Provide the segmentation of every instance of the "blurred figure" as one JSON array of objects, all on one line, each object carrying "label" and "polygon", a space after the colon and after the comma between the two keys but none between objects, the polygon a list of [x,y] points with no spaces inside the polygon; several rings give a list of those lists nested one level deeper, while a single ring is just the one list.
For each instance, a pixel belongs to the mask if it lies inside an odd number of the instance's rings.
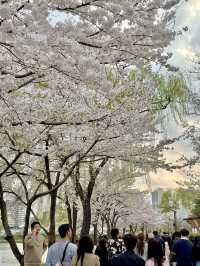
[{"label": "blurred figure", "polygon": [[161,236],[164,242],[166,243],[167,241],[169,249],[171,250],[172,246],[172,239],[168,233],[167,232],[163,232],[163,235]]},{"label": "blurred figure", "polygon": [[111,235],[112,239],[109,240],[108,245],[109,258],[111,259],[113,256],[117,256],[121,254],[123,251],[123,243],[122,239],[119,239],[119,230],[116,228],[115,228],[111,230]]},{"label": "blurred figure", "polygon": [[144,256],[145,243],[144,240],[145,238],[143,233],[139,233],[141,234],[138,234],[137,238],[136,253],[137,254],[142,257]]},{"label": "blurred figure", "polygon": [[148,244],[147,256],[147,260],[145,266],[162,266],[163,257],[163,253],[161,244],[157,240],[153,239],[149,239]]},{"label": "blurred figure", "polygon": [[155,231],[153,233],[154,237],[154,241],[155,240],[160,243],[160,244],[162,248],[162,254],[164,258],[165,254],[165,242],[164,241],[158,233],[159,232]]},{"label": "blurred figure", "polygon": [[172,248],[176,241],[180,239],[181,237],[181,233],[178,231],[177,231],[173,233],[172,236],[172,244],[170,248],[170,258],[169,256],[170,260],[170,265],[172,266],[176,265],[176,255],[172,252]]},{"label": "blurred figure", "polygon": [[172,236],[172,246],[175,242],[175,241],[179,240],[181,237],[181,233],[178,231],[177,231],[173,233]]},{"label": "blurred figure", "polygon": [[137,237],[131,234],[126,234],[123,239],[124,240],[124,244],[126,248],[126,251],[118,256],[113,256],[111,262],[111,266],[145,266],[145,262],[142,258],[135,254],[134,250],[136,246],[137,242]]},{"label": "blurred figure", "polygon": [[100,266],[100,264],[99,257],[93,254],[93,249],[94,247],[93,242],[89,236],[85,236],[81,238],[78,245],[77,256],[74,256],[72,262],[72,266]]},{"label": "blurred figure", "polygon": [[27,266],[40,266],[41,264],[42,256],[44,253],[47,247],[45,240],[40,234],[40,223],[38,222],[33,222],[31,225],[31,234],[30,234],[25,237],[24,244],[24,265]]},{"label": "blurred figure", "polygon": [[175,242],[172,248],[172,255],[173,253],[176,257],[177,266],[192,266],[192,243],[188,240],[189,232],[187,229],[182,229],[180,233],[181,233],[181,239],[180,239],[176,241]]},{"label": "blurred figure", "polygon": [[196,236],[198,237],[195,237],[194,242],[192,253],[192,257],[193,263],[194,266],[200,266],[200,236]]},{"label": "blurred figure", "polygon": [[98,245],[95,251],[95,254],[99,257],[100,261],[100,266],[108,266],[108,254],[107,245],[108,243],[106,238],[104,237],[100,237]]}]

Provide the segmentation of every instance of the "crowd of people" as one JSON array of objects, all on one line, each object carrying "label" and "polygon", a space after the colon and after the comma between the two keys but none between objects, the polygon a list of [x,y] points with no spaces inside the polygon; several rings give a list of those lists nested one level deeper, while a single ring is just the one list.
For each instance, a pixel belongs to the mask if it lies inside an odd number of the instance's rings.
[{"label": "crowd of people", "polygon": [[[172,236],[164,232],[161,236],[156,230],[151,234],[145,236],[143,233],[136,235],[128,233],[121,237],[117,228],[111,230],[111,240],[105,235],[99,237],[98,245],[94,247],[92,239],[88,236],[84,236],[75,244],[71,242],[72,236],[72,230],[69,224],[63,224],[59,226],[58,231],[61,239],[49,247],[46,260],[46,266],[164,266],[200,266],[200,236],[195,238],[193,242],[188,239],[189,233],[188,229],[183,229],[179,232],[175,232]],[[40,225],[37,221],[31,224],[31,234],[26,236],[24,244],[25,251],[24,258],[24,262],[25,266],[40,266],[43,253],[47,247],[45,240],[40,233]]]}]

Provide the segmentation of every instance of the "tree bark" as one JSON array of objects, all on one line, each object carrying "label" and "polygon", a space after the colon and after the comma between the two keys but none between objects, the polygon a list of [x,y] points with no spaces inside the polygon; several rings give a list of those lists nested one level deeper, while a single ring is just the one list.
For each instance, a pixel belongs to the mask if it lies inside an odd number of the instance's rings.
[{"label": "tree bark", "polygon": [[77,205],[74,201],[73,204],[73,219],[72,223],[73,237],[72,241],[75,242],[76,238],[77,224],[78,210]]},{"label": "tree bark", "polygon": [[94,245],[98,244],[97,243],[97,232],[98,234],[97,229],[97,224],[95,224],[97,223],[93,224],[94,234]]},{"label": "tree bark", "polygon": [[108,220],[106,219],[107,230],[107,234],[108,238],[111,238],[111,226]]},{"label": "tree bark", "polygon": [[91,211],[90,198],[86,197],[82,202],[83,210],[83,217],[81,233],[81,237],[85,235],[89,235],[91,222]]},{"label": "tree bark", "polygon": [[23,255],[20,252],[18,248],[14,237],[10,229],[8,222],[8,216],[6,203],[3,196],[3,189],[1,181],[0,182],[0,204],[1,216],[2,224],[4,228],[6,235],[5,239],[7,240],[14,255],[20,264],[22,266],[24,265],[23,259]]},{"label": "tree bark", "polygon": [[86,235],[88,235],[90,231],[91,219],[91,199],[93,191],[97,176],[98,176],[101,170],[108,161],[108,159],[106,156],[96,168],[94,167],[94,163],[92,162],[89,163],[89,176],[90,178],[86,191],[84,191],[80,182],[80,165],[76,167],[76,170],[74,174],[75,180],[75,186],[76,192],[80,198],[82,204],[83,210],[83,219],[82,223],[81,236]]},{"label": "tree bark", "polygon": [[51,199],[50,208],[50,220],[49,233],[48,237],[49,243],[49,247],[53,244],[54,244],[56,240],[56,236],[55,227],[56,223],[55,219],[56,213],[57,194],[57,190],[54,191],[54,192],[50,194],[50,201]]},{"label": "tree bark", "polygon": [[67,208],[67,212],[68,222],[71,227],[72,227],[72,222],[73,224],[72,219],[72,212],[69,200],[66,192],[65,194],[65,203]]},{"label": "tree bark", "polygon": [[104,232],[104,219],[102,217],[101,222],[101,233],[103,236]]},{"label": "tree bark", "polygon": [[23,238],[23,243],[25,238],[25,237],[28,233],[29,227],[30,218],[31,208],[31,204],[29,204],[31,203],[27,204],[25,218],[24,223]]}]

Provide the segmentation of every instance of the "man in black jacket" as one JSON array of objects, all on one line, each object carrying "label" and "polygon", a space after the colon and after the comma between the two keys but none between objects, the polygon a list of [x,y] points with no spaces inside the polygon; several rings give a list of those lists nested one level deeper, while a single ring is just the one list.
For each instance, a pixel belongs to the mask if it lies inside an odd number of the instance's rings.
[{"label": "man in black jacket", "polygon": [[137,241],[137,237],[131,234],[126,234],[123,239],[124,240],[124,244],[126,248],[126,251],[118,256],[113,256],[111,263],[112,266],[143,266],[145,265],[145,261],[137,255],[135,254],[134,249],[136,245]]}]

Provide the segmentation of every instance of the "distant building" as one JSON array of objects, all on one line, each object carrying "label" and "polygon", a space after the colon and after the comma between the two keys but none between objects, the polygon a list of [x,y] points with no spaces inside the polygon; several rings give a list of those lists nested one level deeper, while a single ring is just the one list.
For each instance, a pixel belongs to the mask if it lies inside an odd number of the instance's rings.
[{"label": "distant building", "polygon": [[25,210],[26,210],[24,205],[19,201],[14,202],[10,200],[8,200],[6,201],[8,216],[8,222],[10,227],[13,227],[18,228],[24,225]]},{"label": "distant building", "polygon": [[152,205],[154,208],[158,207],[161,201],[163,192],[164,192],[163,189],[159,188],[157,189],[152,192],[151,193]]}]

